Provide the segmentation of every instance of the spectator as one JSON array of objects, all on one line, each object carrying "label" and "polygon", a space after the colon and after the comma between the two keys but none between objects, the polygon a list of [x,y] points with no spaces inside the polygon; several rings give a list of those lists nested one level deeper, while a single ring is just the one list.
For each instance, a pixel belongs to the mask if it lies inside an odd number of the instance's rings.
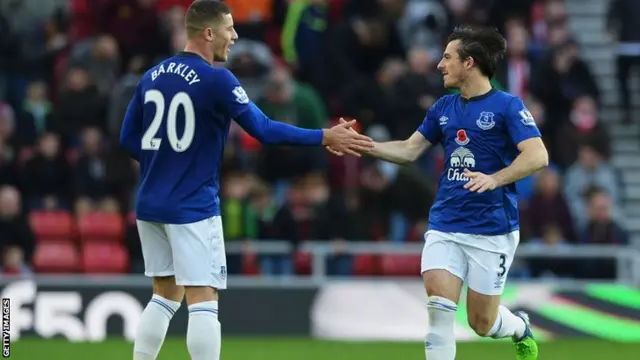
[{"label": "spectator", "polygon": [[610,139],[608,131],[606,127],[600,120],[597,105],[594,99],[588,96],[581,96],[573,102],[572,109],[569,117],[569,121],[564,121],[558,129],[556,134],[550,136],[549,142],[554,141],[549,150],[552,154],[552,158],[561,168],[566,169],[577,160],[579,143],[586,141],[590,143],[599,154],[605,159],[609,158],[611,150]]},{"label": "spectator", "polygon": [[607,18],[607,30],[617,46],[616,50],[617,58],[617,76],[619,87],[619,94],[621,98],[622,105],[625,112],[624,118],[626,122],[632,122],[631,103],[631,88],[629,85],[631,70],[640,68],[640,24],[638,23],[636,15],[640,13],[640,2],[633,0],[614,0],[610,2]]},{"label": "spectator", "polygon": [[[377,89],[374,79],[379,70],[388,58],[404,57],[404,50],[398,34],[392,23],[380,17],[362,18],[348,19],[331,30],[328,36],[328,44],[325,56],[326,65],[324,74],[325,82],[323,86],[323,92],[327,97],[338,89],[343,90],[346,94]],[[348,95],[342,102],[349,103]]]},{"label": "spectator", "polygon": [[[306,202],[304,190],[304,185],[301,179],[296,179],[288,189],[286,199],[282,206],[278,209],[274,217],[273,224],[273,239],[289,242],[295,249],[306,234],[301,234],[299,230],[305,230],[300,225],[307,222],[310,216]],[[261,273],[267,275],[292,275],[294,271],[293,259],[294,253],[282,255],[269,255],[259,256],[260,266]]]},{"label": "spectator", "polygon": [[155,0],[111,0],[103,3],[98,20],[100,32],[112,35],[120,46],[123,64],[128,64],[130,59],[136,55],[144,55],[151,59],[164,50],[162,42],[165,38],[156,35],[160,33],[160,22],[154,7]]},{"label": "spectator", "polygon": [[[572,277],[575,273],[577,262],[570,259],[560,258],[538,258],[529,261],[531,274],[533,277],[540,278]],[[540,237],[533,239],[531,243],[536,247],[540,247],[550,252],[563,252],[568,250],[566,240],[563,236],[563,232],[561,227],[551,222],[540,228]]]},{"label": "spectator", "polygon": [[270,188],[265,183],[258,181],[253,186],[248,196],[248,206],[246,210],[246,217],[247,221],[245,230],[247,239],[266,240],[273,239],[273,222],[277,209],[273,200],[273,196]]},{"label": "spectator", "polygon": [[8,100],[15,109],[20,108],[23,103],[29,79],[50,79],[53,66],[53,58],[66,44],[66,36],[60,30],[55,21],[57,13],[66,12],[67,0],[59,0],[44,1],[37,0],[23,0],[19,1],[0,1],[0,13],[4,15],[4,20],[6,33],[2,31],[2,37],[6,39],[11,50],[7,59],[8,65],[5,76]]},{"label": "spectator", "polygon": [[4,276],[11,277],[30,278],[34,275],[32,271],[25,262],[24,256],[24,252],[22,248],[18,246],[8,246],[3,249],[2,255],[1,269],[0,273]]},{"label": "spectator", "polygon": [[97,128],[87,128],[83,131],[82,142],[82,146],[79,158],[75,168],[75,186],[74,191],[77,197],[75,205],[75,210],[80,213],[95,211],[117,211],[119,206],[110,187],[107,179],[106,166],[107,155],[105,152],[102,134]]},{"label": "spectator", "polygon": [[27,91],[27,96],[20,114],[16,129],[18,140],[21,145],[31,146],[36,144],[37,139],[51,129],[52,108],[52,104],[49,100],[47,95],[47,84],[41,81],[37,81],[29,84]]},{"label": "spectator", "polygon": [[230,241],[247,239],[247,218],[246,214],[247,210],[247,198],[251,190],[252,184],[252,178],[250,174],[244,173],[228,173],[224,178],[222,193],[222,211],[225,215],[223,218],[223,227],[225,236],[225,240]]},{"label": "spectator", "polygon": [[426,49],[420,48],[411,48],[408,53],[408,62],[409,68],[407,72],[399,75],[391,93],[392,115],[388,120],[387,125],[393,138],[400,139],[408,138],[418,127],[421,123],[427,110],[431,107],[440,96],[444,95],[441,75],[434,72],[435,62],[431,57]]},{"label": "spectator", "polygon": [[302,83],[295,81],[292,77],[291,73],[284,67],[277,67],[270,75],[264,96],[256,101],[262,110],[270,117],[279,121],[306,128],[321,128],[327,126],[328,115],[325,107],[316,91],[311,87]]},{"label": "spectator", "polygon": [[233,45],[233,51],[231,51],[225,64],[236,76],[242,84],[250,99],[258,99],[262,97],[264,93],[264,85],[274,67],[274,60],[272,52],[265,44],[255,41],[240,39]]},{"label": "spectator", "polygon": [[[265,113],[265,114],[278,121],[306,128],[321,128],[326,126],[328,118],[323,104],[316,91],[308,86],[294,81],[286,68],[277,68],[271,75],[266,87],[265,96],[257,101]],[[310,172],[324,169],[326,156],[324,150],[320,148],[295,148],[267,146],[261,152],[261,174],[263,178],[270,182],[289,179]]]},{"label": "spectator", "polygon": [[69,209],[71,196],[70,192],[71,176],[71,172],[70,167],[66,158],[60,149],[60,144],[58,136],[52,133],[47,133],[40,138],[38,148],[34,156],[26,162],[23,173],[23,182],[25,191],[28,195],[27,200],[28,208],[33,209]]},{"label": "spectator", "polygon": [[67,74],[65,83],[62,88],[54,107],[52,129],[56,132],[61,135],[64,147],[74,146],[78,142],[78,138],[83,128],[89,126],[94,126],[100,129],[106,129],[106,119],[107,99],[101,95],[92,80],[87,69],[80,67],[72,67]]},{"label": "spectator", "polygon": [[3,253],[8,247],[16,246],[20,248],[24,254],[24,257],[28,263],[33,255],[35,244],[35,237],[27,220],[23,213],[20,194],[16,188],[11,186],[2,186],[0,189],[0,248]]},{"label": "spectator", "polygon": [[20,176],[19,169],[16,163],[16,154],[13,148],[5,143],[5,140],[0,136],[0,186],[4,185],[8,185],[20,188],[22,184]]},{"label": "spectator", "polygon": [[328,0],[297,0],[291,2],[288,8],[282,35],[282,45],[284,57],[288,64],[297,69],[297,73],[303,81],[317,84],[320,76],[318,72],[322,65],[322,54],[324,50],[325,36],[328,25]]},{"label": "spectator", "polygon": [[227,5],[233,9],[233,13],[235,26],[238,32],[242,34],[244,38],[262,42],[266,40],[265,35],[269,23],[272,19],[273,14],[272,11],[274,4],[274,0],[226,0]]},{"label": "spectator", "polygon": [[586,95],[598,100],[599,96],[599,90],[592,74],[587,64],[578,57],[577,45],[573,42],[568,42],[553,48],[549,57],[532,76],[531,91],[544,105],[549,116],[555,118],[566,118],[570,111],[572,101],[581,96]]},{"label": "spectator", "polygon": [[443,41],[448,34],[447,31],[450,27],[448,20],[448,13],[441,3],[437,1],[408,0],[403,15],[398,24],[402,41],[405,48],[411,48],[415,47],[427,50],[431,57],[439,57],[443,50]]},{"label": "spectator", "polygon": [[565,177],[564,191],[571,210],[572,217],[576,223],[576,229],[581,230],[587,225],[588,219],[584,209],[586,209],[588,204],[585,195],[587,190],[592,186],[596,186],[606,191],[611,202],[613,220],[621,220],[620,206],[621,194],[617,177],[615,172],[611,166],[603,160],[602,155],[598,153],[594,146],[589,143],[584,143],[580,145],[578,152],[578,161],[567,170]]},{"label": "spectator", "polygon": [[88,39],[78,44],[74,47],[69,60],[71,68],[76,67],[81,67],[87,70],[91,78],[95,84],[99,93],[104,96],[108,95],[115,84],[120,70],[118,44],[112,36],[102,35],[92,39]]},{"label": "spectator", "polygon": [[524,21],[513,19],[508,24],[506,37],[508,41],[507,55],[503,60],[497,70],[496,77],[506,91],[521,98],[526,99],[530,86],[529,81],[534,63],[529,53],[529,35],[524,23]]},{"label": "spectator", "polygon": [[564,240],[574,243],[577,239],[573,221],[569,207],[561,191],[561,180],[560,176],[556,170],[549,168],[538,174],[536,181],[536,189],[533,195],[529,201],[527,212],[528,216],[528,223],[531,229],[532,236],[536,238],[544,238],[543,230],[550,226],[554,226],[554,231],[559,231],[559,236]]},{"label": "spectator", "polygon": [[[598,187],[591,187],[585,194],[588,204],[588,215],[587,224],[580,238],[581,243],[586,244],[613,245],[627,245],[629,242],[628,236],[617,221],[613,217],[613,203],[612,199],[606,190]],[[581,262],[578,275],[583,278],[613,279],[616,275],[616,260],[590,260]]]}]

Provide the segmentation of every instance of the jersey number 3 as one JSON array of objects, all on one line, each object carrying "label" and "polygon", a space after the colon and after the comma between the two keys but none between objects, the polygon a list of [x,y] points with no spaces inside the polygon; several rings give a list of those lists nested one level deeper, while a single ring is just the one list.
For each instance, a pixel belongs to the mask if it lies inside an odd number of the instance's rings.
[{"label": "jersey number 3", "polygon": [[[166,117],[167,121],[166,127],[168,140],[173,150],[177,152],[184,152],[191,146],[195,132],[195,112],[192,100],[188,94],[184,92],[179,92],[171,99]],[[144,101],[145,105],[150,102],[154,103],[156,110],[155,114],[149,127],[142,137],[142,142],[141,146],[142,150],[152,150],[157,151],[160,147],[162,139],[156,137],[162,123],[165,113],[165,99],[163,94],[157,90],[149,90],[145,92]],[[179,139],[177,132],[177,115],[179,107],[183,107],[184,113],[184,130],[182,135]]]}]

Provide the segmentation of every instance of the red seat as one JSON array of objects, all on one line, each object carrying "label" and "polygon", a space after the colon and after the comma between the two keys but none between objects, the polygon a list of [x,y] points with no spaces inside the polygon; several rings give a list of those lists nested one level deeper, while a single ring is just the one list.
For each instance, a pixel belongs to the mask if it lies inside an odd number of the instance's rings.
[{"label": "red seat", "polygon": [[244,253],[242,256],[242,275],[253,276],[260,275],[260,269],[257,257],[255,254],[251,254]]},{"label": "red seat", "polygon": [[384,255],[381,259],[381,270],[383,275],[390,276],[419,276],[421,268],[420,259],[420,255]]},{"label": "red seat", "polygon": [[310,253],[296,252],[294,258],[294,265],[295,273],[299,275],[310,275],[312,272],[312,257]]},{"label": "red seat", "polygon": [[122,242],[124,235],[124,220],[120,214],[113,212],[94,212],[92,213],[80,214],[78,217],[78,230],[81,241],[101,241]]},{"label": "red seat", "polygon": [[82,253],[81,264],[83,272],[95,274],[116,274],[129,272],[129,263],[128,254],[123,245],[115,242],[89,242],[82,245]]},{"label": "red seat", "polygon": [[363,254],[361,255],[355,255],[353,262],[353,271],[354,275],[359,276],[370,276],[378,274],[378,265],[379,259],[374,255]]},{"label": "red seat", "polygon": [[33,265],[36,272],[43,273],[73,273],[78,270],[79,258],[77,251],[74,245],[71,241],[51,241],[37,244],[33,258]]},{"label": "red seat", "polygon": [[38,241],[53,241],[70,240],[73,236],[74,224],[72,216],[68,213],[63,211],[34,211],[29,216],[31,226]]}]

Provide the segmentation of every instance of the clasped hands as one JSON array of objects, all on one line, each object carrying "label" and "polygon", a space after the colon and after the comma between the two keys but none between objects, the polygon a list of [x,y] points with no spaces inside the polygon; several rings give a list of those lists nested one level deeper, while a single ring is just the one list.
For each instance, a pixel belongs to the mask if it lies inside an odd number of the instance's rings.
[{"label": "clasped hands", "polygon": [[373,140],[369,137],[358,133],[353,127],[356,123],[356,120],[347,121],[340,117],[340,123],[332,128],[324,130],[323,135],[322,145],[331,153],[338,156],[343,156],[346,154],[354,155],[359,157],[363,153],[367,153],[373,149]]}]

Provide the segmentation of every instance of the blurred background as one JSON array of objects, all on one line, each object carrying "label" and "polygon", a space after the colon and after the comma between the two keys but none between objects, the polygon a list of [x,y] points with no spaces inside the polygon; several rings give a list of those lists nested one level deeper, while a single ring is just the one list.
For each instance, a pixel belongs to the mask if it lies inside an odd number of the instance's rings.
[{"label": "blurred background", "polygon": [[[553,164],[547,169],[518,183],[521,212],[521,249],[508,277],[514,284],[548,284],[534,292],[606,315],[627,316],[636,327],[626,335],[640,341],[640,255],[640,100],[640,2],[633,0],[228,0],[240,37],[225,64],[240,80],[251,98],[274,120],[309,128],[329,127],[341,116],[358,119],[361,131],[379,141],[405,138],[413,133],[434,101],[447,92],[436,69],[450,31],[457,24],[495,25],[508,40],[508,52],[492,81],[494,86],[524,99],[542,132]],[[117,141],[123,116],[141,75],[155,63],[183,49],[186,39],[182,20],[191,0],[5,0],[0,2],[0,228],[1,269],[5,295],[25,284],[51,290],[63,285],[83,298],[79,310],[96,294],[79,288],[127,290],[144,305],[149,294],[149,281],[142,278],[143,264],[133,209],[138,174],[136,164],[118,149]],[[431,149],[412,166],[402,167],[368,158],[334,157],[319,149],[262,146],[234,123],[226,149],[221,192],[230,288],[291,290],[292,286],[315,289],[309,305],[330,298],[329,306],[347,306],[344,295],[363,297],[368,284],[373,295],[384,284],[411,282],[417,300],[423,293],[418,275],[420,250],[443,161],[440,148]],[[584,326],[541,312],[536,324],[547,334],[571,332]],[[319,325],[311,318],[310,331],[348,336],[337,323]],[[422,309],[416,310],[417,327],[404,337],[420,340],[426,323]],[[333,287],[329,298],[317,295],[333,285],[331,278],[354,279],[350,288]],[[42,336],[71,335],[66,329],[48,332],[26,325],[23,330]],[[109,324],[107,333],[122,335],[122,326]],[[616,294],[621,291],[633,298],[622,306]],[[603,337],[602,327],[578,332]],[[615,311],[604,301],[613,297],[622,308]],[[371,336],[385,338],[403,331],[398,329]],[[526,285],[509,294],[532,294]],[[562,284],[572,294],[559,294],[557,284]],[[279,333],[263,324],[257,327],[269,333]],[[229,298],[242,297],[229,289]],[[363,285],[362,293],[348,292]]]}]

